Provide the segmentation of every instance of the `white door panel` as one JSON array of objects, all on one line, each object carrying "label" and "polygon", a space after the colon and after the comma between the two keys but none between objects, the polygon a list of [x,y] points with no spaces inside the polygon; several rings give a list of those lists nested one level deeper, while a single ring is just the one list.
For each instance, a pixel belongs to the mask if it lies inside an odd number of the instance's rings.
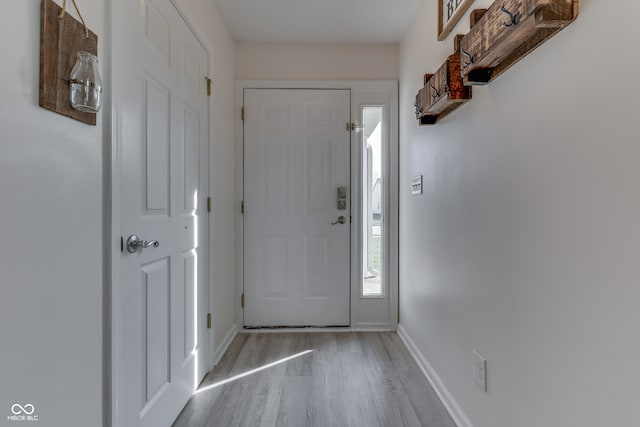
[{"label": "white door panel", "polygon": [[118,23],[113,35],[113,62],[115,137],[119,159],[120,226],[125,242],[129,235],[135,234],[146,240],[157,240],[160,245],[129,253],[125,247],[120,259],[121,271],[114,299],[114,388],[115,426],[170,426],[189,398],[206,371],[205,315],[201,301],[207,301],[207,273],[204,260],[207,254],[206,239],[207,222],[205,203],[208,177],[206,169],[208,129],[207,117],[208,111],[204,77],[208,66],[208,55],[170,0],[141,0],[137,2],[118,0],[113,3],[113,21]]},{"label": "white door panel", "polygon": [[[346,210],[337,210],[337,187],[350,187],[350,133],[344,128],[350,117],[350,93],[346,90],[284,90],[246,89],[244,95],[245,118],[244,167],[245,173],[244,186],[245,214],[244,218],[245,254],[244,268],[245,326],[328,326],[349,325],[350,212],[348,203]],[[346,217],[346,224],[331,225],[340,215]]]}]

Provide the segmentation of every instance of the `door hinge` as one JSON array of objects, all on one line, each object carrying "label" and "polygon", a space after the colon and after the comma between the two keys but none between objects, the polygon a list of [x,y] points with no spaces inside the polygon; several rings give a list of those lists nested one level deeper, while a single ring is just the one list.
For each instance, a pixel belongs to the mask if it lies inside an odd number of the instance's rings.
[{"label": "door hinge", "polygon": [[212,207],[211,197],[207,197],[207,212],[211,213],[211,205]]},{"label": "door hinge", "polygon": [[244,106],[242,107],[241,108],[241,118],[243,122],[245,119],[245,110]]},{"label": "door hinge", "polygon": [[243,293],[241,296],[241,307],[244,308],[245,304],[245,297]]},{"label": "door hinge", "polygon": [[346,123],[346,130],[349,131],[349,132],[363,129],[363,125],[361,125],[354,123]]},{"label": "door hinge", "polygon": [[124,239],[121,235],[120,244],[120,245],[121,253],[125,252],[124,251]]},{"label": "door hinge", "polygon": [[211,329],[211,313],[207,313],[207,329]]},{"label": "door hinge", "polygon": [[211,96],[211,91],[212,81],[210,78],[206,77],[205,76],[206,84],[206,90],[207,96]]},{"label": "door hinge", "polygon": [[241,201],[241,214],[244,214],[245,210],[245,206],[244,201]]}]

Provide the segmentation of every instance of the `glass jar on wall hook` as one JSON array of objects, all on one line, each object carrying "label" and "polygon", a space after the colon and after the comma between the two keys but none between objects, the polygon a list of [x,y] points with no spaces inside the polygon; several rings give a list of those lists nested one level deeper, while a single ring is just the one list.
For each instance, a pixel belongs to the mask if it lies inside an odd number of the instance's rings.
[{"label": "glass jar on wall hook", "polygon": [[86,51],[79,51],[77,54],[77,60],[71,72],[69,81],[70,87],[70,103],[73,108],[83,112],[96,113],[101,109],[102,83],[98,68],[98,61],[96,56]]}]

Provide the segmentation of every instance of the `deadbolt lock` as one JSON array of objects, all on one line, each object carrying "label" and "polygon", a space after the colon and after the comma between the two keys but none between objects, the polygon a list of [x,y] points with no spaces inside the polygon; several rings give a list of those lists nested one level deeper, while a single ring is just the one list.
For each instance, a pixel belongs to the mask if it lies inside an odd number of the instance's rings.
[{"label": "deadbolt lock", "polygon": [[342,186],[341,186],[337,188],[337,209],[340,210],[346,210],[347,208],[347,191],[346,187]]}]

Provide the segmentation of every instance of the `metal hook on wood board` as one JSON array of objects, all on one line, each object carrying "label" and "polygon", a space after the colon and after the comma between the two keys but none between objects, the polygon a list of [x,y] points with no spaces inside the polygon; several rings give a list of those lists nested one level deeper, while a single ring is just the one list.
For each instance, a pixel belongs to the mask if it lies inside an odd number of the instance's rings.
[{"label": "metal hook on wood board", "polygon": [[461,54],[469,59],[467,60],[469,61],[463,61],[463,67],[465,68],[475,63],[475,59],[474,56],[467,52],[462,48],[461,49]]},{"label": "metal hook on wood board", "polygon": [[520,22],[521,15],[519,12],[513,13],[506,8],[506,4],[504,2],[500,10],[510,18],[510,22],[507,22],[503,23],[504,28],[505,27],[513,27],[517,26]]},{"label": "metal hook on wood board", "polygon": [[431,84],[430,83],[430,87],[432,90],[432,97],[434,98],[438,98],[441,94],[441,92],[437,89]]}]

